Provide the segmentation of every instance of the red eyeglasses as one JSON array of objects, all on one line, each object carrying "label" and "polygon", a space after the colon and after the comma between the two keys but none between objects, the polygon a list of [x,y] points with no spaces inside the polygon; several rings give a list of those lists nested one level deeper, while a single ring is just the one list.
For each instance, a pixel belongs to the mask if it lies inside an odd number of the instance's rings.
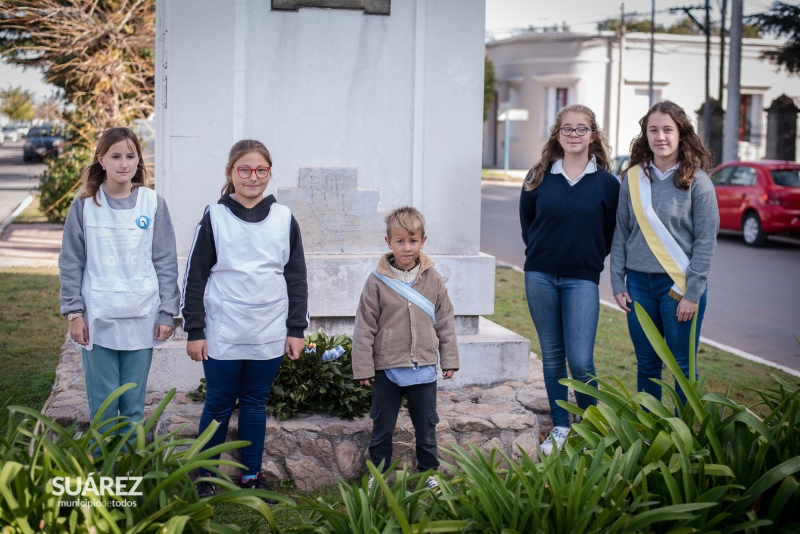
[{"label": "red eyeglasses", "polygon": [[255,172],[257,177],[261,179],[265,178],[270,174],[271,167],[259,167],[254,169],[250,167],[246,166],[235,167],[235,168],[240,178],[247,179]]}]

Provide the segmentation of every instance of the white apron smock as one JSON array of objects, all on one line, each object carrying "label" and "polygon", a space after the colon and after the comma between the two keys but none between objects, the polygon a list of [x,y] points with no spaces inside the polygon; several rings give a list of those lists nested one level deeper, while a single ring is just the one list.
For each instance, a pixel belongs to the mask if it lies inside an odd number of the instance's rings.
[{"label": "white apron smock", "polygon": [[111,209],[101,186],[98,190],[99,207],[91,198],[84,203],[84,233],[86,245],[86,265],[83,275],[81,293],[85,305],[84,316],[89,332],[89,342],[85,348],[90,351],[95,344],[113,350],[137,350],[155,347],[154,336],[160,302],[158,280],[152,260],[154,224],[157,207],[157,193],[145,187],[138,187],[136,206],[131,209]]},{"label": "white apron smock", "polygon": [[221,360],[268,360],[284,355],[287,334],[288,298],[283,266],[289,261],[291,212],[287,206],[272,204],[267,218],[257,223],[245,222],[235,216],[229,208],[221,204],[208,206],[216,246],[217,262],[211,271],[204,297],[206,316],[206,327],[205,331],[209,357]]}]

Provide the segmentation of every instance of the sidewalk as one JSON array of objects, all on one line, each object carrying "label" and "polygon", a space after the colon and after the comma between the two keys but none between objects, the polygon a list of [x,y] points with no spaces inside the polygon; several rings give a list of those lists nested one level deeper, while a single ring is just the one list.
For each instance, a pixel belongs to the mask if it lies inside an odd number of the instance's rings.
[{"label": "sidewalk", "polygon": [[0,268],[16,267],[20,266],[35,267],[56,266],[61,246],[63,225],[51,223],[11,223],[4,229],[0,239]]}]

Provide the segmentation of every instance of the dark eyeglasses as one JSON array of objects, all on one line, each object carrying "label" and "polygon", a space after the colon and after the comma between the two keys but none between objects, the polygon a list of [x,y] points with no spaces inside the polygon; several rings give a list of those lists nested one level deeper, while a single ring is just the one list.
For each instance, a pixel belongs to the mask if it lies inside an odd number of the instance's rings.
[{"label": "dark eyeglasses", "polygon": [[579,127],[575,128],[567,127],[563,127],[559,129],[561,134],[568,137],[572,135],[573,132],[577,134],[579,137],[586,135],[590,131],[595,131],[591,128],[587,127]]},{"label": "dark eyeglasses", "polygon": [[235,167],[235,168],[240,178],[247,179],[255,172],[257,177],[261,179],[265,178],[269,175],[271,168],[269,167],[259,167],[255,169],[245,166]]}]

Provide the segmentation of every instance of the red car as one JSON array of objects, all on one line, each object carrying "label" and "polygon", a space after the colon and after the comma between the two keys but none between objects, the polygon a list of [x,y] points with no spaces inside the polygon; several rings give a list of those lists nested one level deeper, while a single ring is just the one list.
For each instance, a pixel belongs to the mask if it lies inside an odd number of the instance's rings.
[{"label": "red car", "polygon": [[742,231],[745,243],[751,246],[761,246],[766,243],[768,234],[783,233],[791,233],[800,234],[800,163],[784,161],[774,161],[765,160],[748,162],[736,161],[724,163],[712,170],[711,177],[715,187],[720,217],[720,225],[721,229]]}]

